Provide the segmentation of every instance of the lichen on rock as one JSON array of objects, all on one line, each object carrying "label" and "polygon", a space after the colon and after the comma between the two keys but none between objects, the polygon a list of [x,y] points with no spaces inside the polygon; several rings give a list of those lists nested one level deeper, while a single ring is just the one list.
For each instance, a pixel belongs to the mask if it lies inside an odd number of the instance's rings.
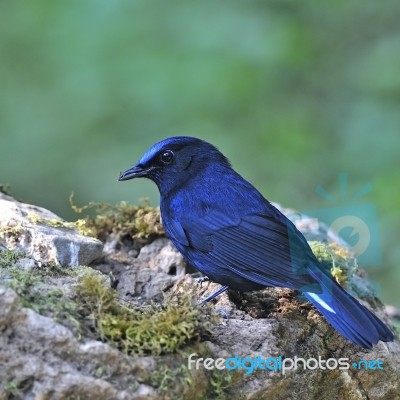
[{"label": "lichen on rock", "polygon": [[23,252],[35,259],[41,262],[53,262],[65,266],[71,266],[86,265],[90,263],[101,255],[103,246],[99,240],[82,235],[76,227],[72,224],[67,224],[59,217],[46,209],[17,201],[11,197],[4,194],[0,193],[0,242],[9,249]]},{"label": "lichen on rock", "polygon": [[100,240],[105,241],[108,236],[113,233],[117,235],[120,240],[127,236],[134,240],[142,239],[147,241],[164,234],[164,231],[161,222],[160,209],[152,207],[147,200],[143,200],[140,205],[132,205],[125,201],[121,201],[118,205],[114,205],[103,203],[92,202],[81,207],[78,206],[73,202],[73,193],[70,197],[70,203],[73,210],[77,213],[92,211],[93,215],[87,215],[85,219],[85,229]]},{"label": "lichen on rock", "polygon": [[109,286],[98,273],[84,275],[74,288],[77,300],[86,316],[94,319],[95,327],[99,335],[99,339],[109,342],[128,354],[145,355],[143,354],[157,355],[174,352],[185,344],[194,339],[198,339],[211,332],[212,324],[212,318],[204,313],[188,295],[176,296],[167,296],[163,304],[151,303],[143,307],[139,307],[120,303],[114,290],[110,290]]},{"label": "lichen on rock", "polygon": [[[341,337],[312,306],[292,290],[272,288],[250,293],[229,291],[204,307],[197,307],[197,301],[220,287],[214,283],[197,284],[189,272],[194,272],[163,234],[159,211],[148,204],[136,206],[124,203],[114,206],[93,203],[75,210],[96,212],[77,222],[65,222],[47,210],[21,203],[6,195],[0,196],[0,231],[0,392],[0,398],[30,398],[141,399],[305,399],[330,399],[371,400],[396,399],[400,390],[400,346],[397,335],[394,343],[380,343],[369,351],[361,349]],[[383,371],[302,369],[290,371],[284,375],[279,371],[254,371],[251,375],[244,371],[189,369],[187,363],[189,355],[195,353],[197,358],[262,357],[310,357],[382,360],[385,367]],[[389,319],[354,257],[341,243],[333,243],[335,236],[320,223],[317,230],[312,226],[311,246],[317,257],[332,275],[356,295],[381,318],[390,325]],[[297,214],[295,224],[304,231],[308,229],[307,219]],[[71,255],[76,246],[87,253],[77,258]],[[227,319],[215,314],[221,308]],[[101,240],[88,237],[88,232]]]}]

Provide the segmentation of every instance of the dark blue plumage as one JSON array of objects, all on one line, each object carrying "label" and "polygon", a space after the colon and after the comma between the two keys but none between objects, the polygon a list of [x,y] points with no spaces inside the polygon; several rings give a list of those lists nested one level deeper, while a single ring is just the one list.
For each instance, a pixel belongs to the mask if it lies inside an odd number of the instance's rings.
[{"label": "dark blue plumage", "polygon": [[291,222],[262,196],[260,192],[233,170],[228,160],[211,144],[192,137],[173,137],[155,144],[147,151],[136,165],[122,173],[119,180],[146,177],[157,183],[161,198],[160,207],[165,231],[176,247],[188,261],[210,279],[227,287],[244,291],[259,290],[268,286],[284,287],[301,291],[311,301],[337,331],[349,340],[365,348],[370,348],[379,341],[393,341],[393,334],[376,316],[344,290],[322,269],[304,237]]}]

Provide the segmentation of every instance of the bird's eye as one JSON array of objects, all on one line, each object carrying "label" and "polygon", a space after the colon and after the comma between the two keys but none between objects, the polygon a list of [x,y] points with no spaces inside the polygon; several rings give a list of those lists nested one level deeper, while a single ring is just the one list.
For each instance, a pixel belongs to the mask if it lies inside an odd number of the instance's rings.
[{"label": "bird's eye", "polygon": [[163,152],[160,157],[160,161],[164,164],[170,164],[174,157],[174,153],[170,150],[167,150]]}]

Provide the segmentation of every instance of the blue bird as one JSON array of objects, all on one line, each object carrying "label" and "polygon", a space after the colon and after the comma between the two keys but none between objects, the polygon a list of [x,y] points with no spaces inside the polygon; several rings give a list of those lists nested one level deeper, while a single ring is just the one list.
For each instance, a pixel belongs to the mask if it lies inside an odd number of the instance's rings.
[{"label": "blue bird", "polygon": [[388,342],[393,340],[393,334],[383,322],[342,288],[320,265],[304,237],[290,221],[232,168],[227,158],[214,146],[197,138],[183,136],[168,138],[153,145],[142,157],[137,164],[119,175],[120,182],[144,176],[155,182],[159,189],[162,220],[166,233],[178,250],[190,263],[211,280],[224,286],[205,300],[210,300],[229,288],[241,291],[254,291],[269,287],[283,287],[300,291],[322,314],[339,333],[350,341],[364,348],[370,348],[380,340]]}]

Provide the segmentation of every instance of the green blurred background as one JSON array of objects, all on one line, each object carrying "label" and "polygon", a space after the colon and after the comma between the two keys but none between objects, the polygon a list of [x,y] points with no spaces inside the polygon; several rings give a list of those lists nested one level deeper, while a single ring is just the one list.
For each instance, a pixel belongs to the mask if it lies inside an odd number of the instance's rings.
[{"label": "green blurred background", "polygon": [[319,184],[334,195],[338,193],[338,173],[348,173],[348,191],[352,196],[370,181],[374,190],[359,201],[372,202],[377,209],[383,258],[382,264],[369,269],[370,277],[380,283],[382,300],[399,306],[400,259],[399,234],[400,175],[399,162],[400,130],[400,2],[393,0],[378,2],[374,0],[322,2],[310,1],[161,1],[73,0],[59,1],[0,1],[0,183],[10,183],[14,195],[25,201],[46,207],[68,219],[76,219],[68,204],[68,197],[73,190],[78,205],[92,200],[114,203],[124,199],[134,202],[145,196],[158,204],[158,194],[154,185],[145,181],[117,183],[118,172],[136,161],[145,149],[155,141],[171,135],[188,134],[213,142],[230,158],[235,168],[258,187],[269,199],[301,211],[326,207],[328,203],[314,191]]}]

